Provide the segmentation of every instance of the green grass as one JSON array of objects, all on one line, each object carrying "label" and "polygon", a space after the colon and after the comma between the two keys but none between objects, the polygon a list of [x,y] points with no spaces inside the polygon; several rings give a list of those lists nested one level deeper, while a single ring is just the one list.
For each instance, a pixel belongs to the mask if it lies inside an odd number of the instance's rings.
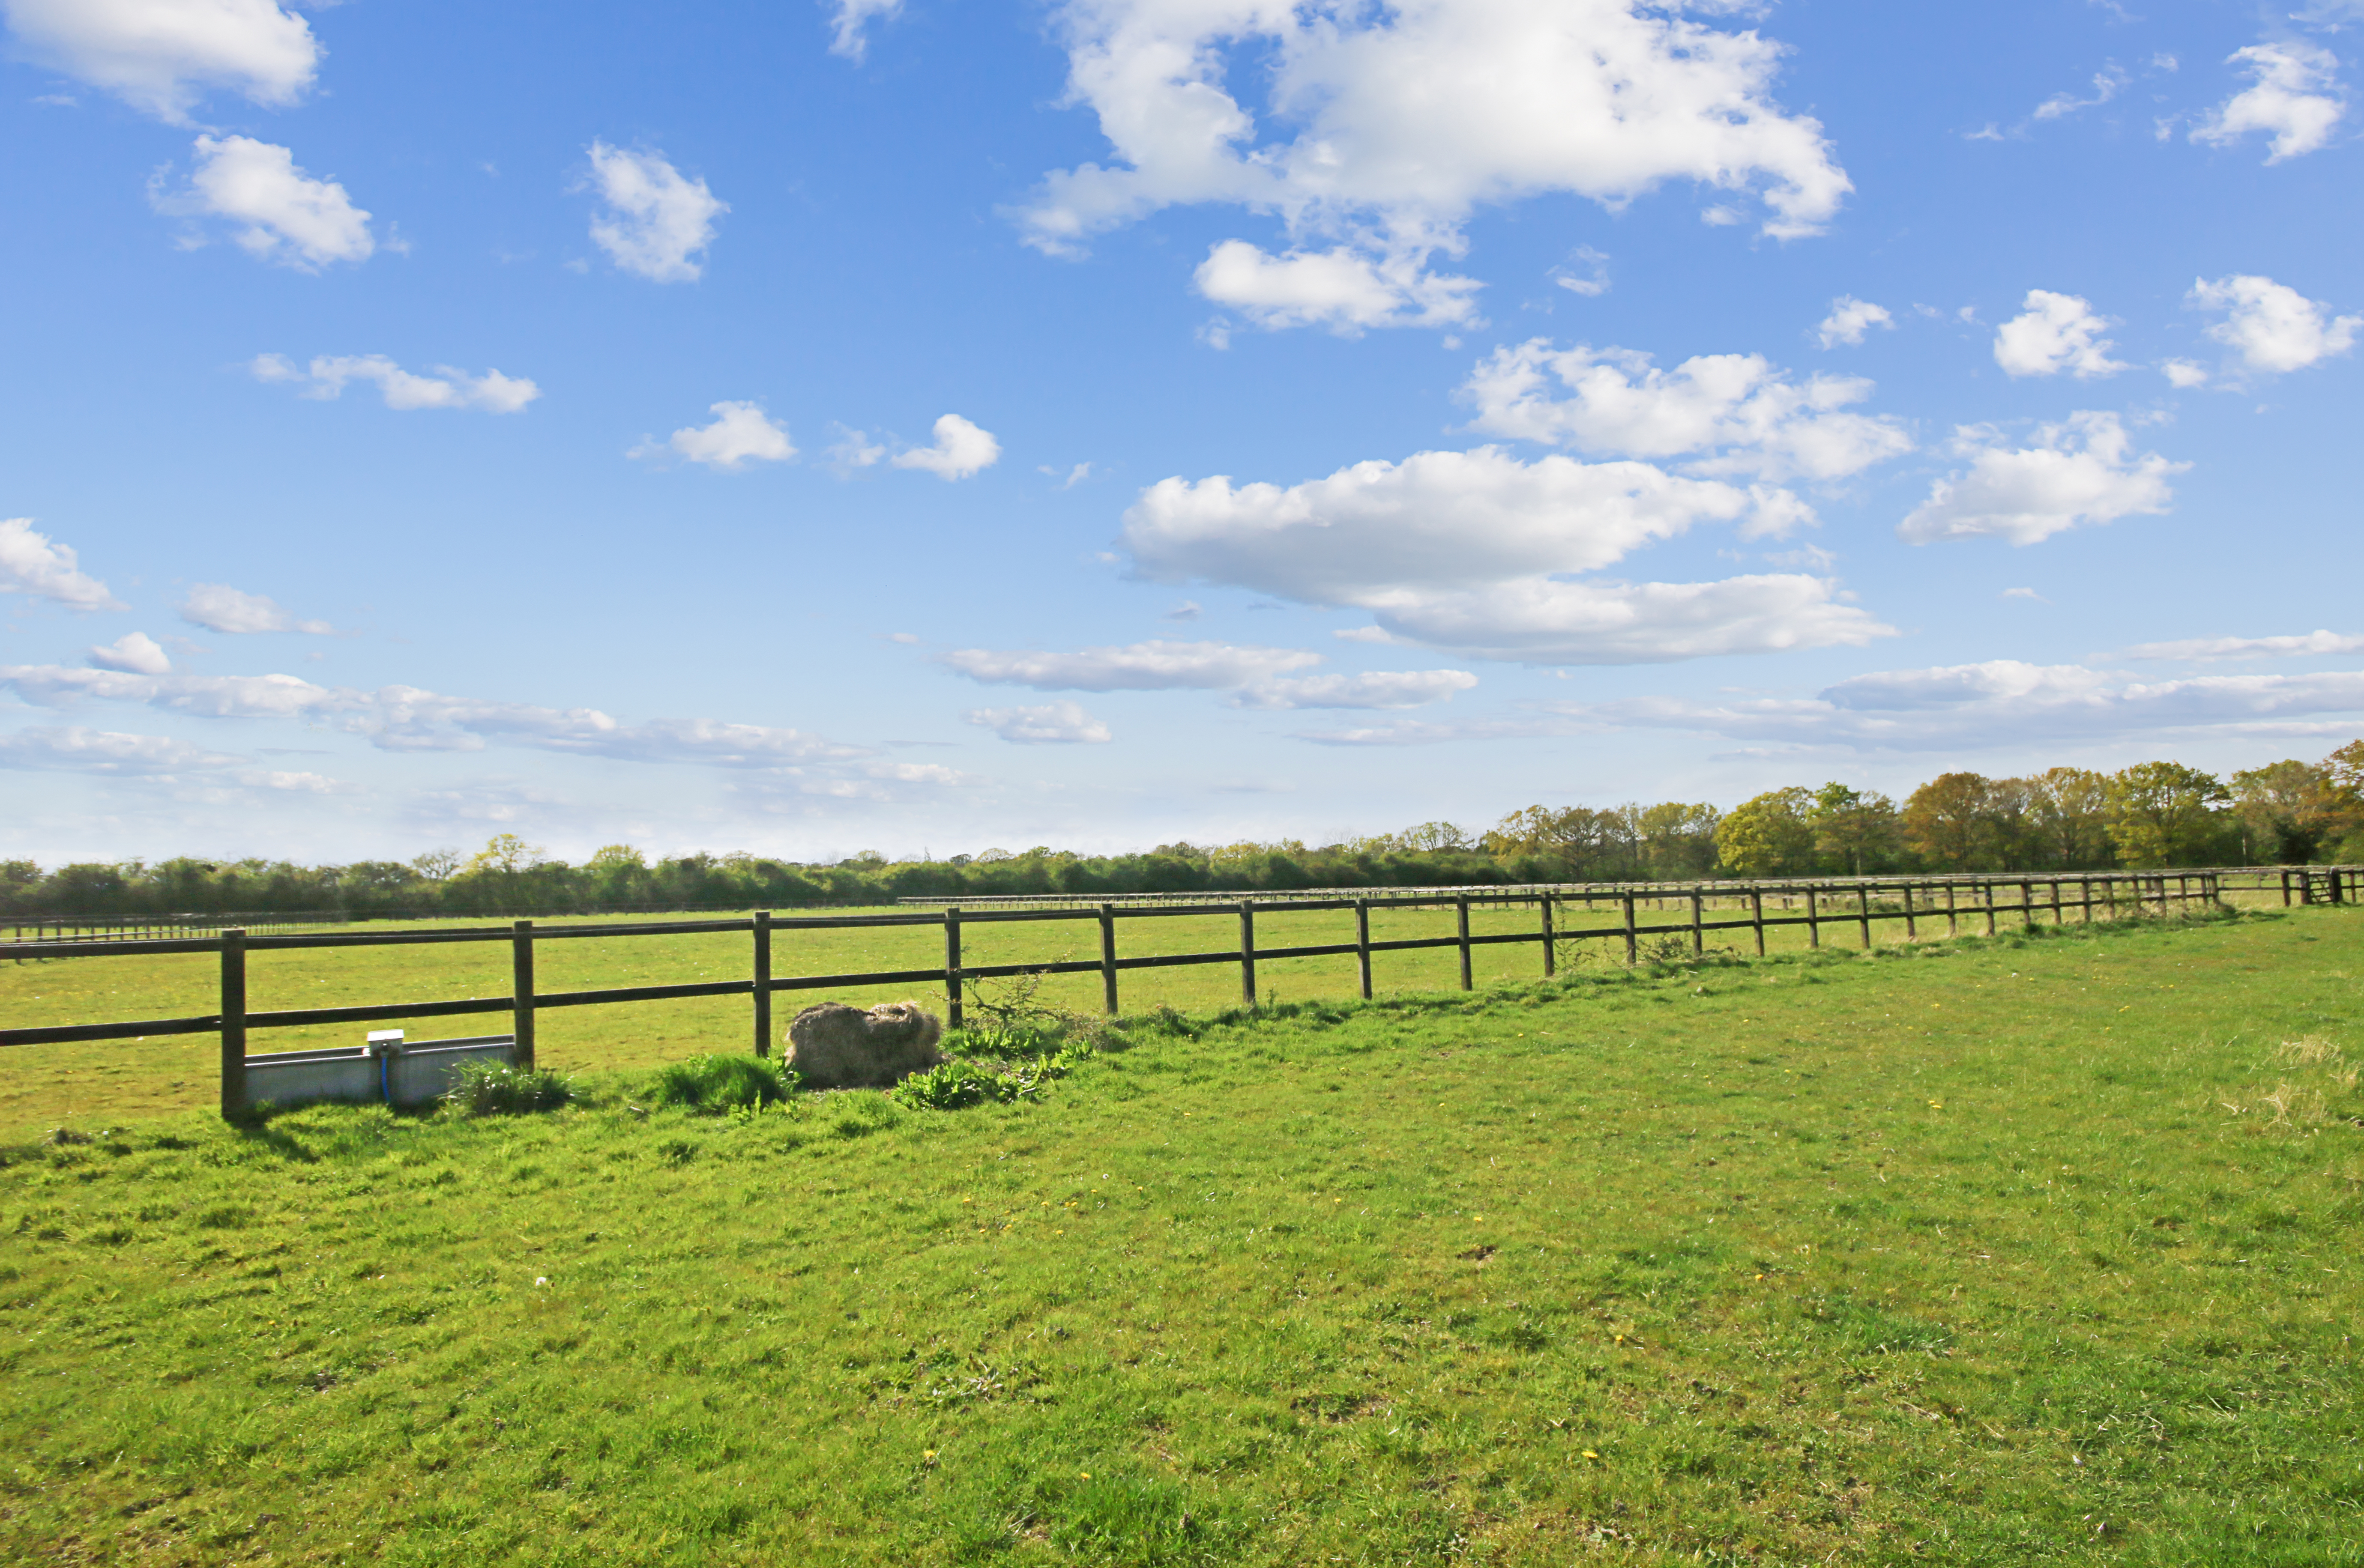
[{"label": "green grass", "polygon": [[1136,1023],[1041,1095],[941,1112],[848,1093],[714,1117],[652,1106],[648,1073],[584,1073],[569,1109],[472,1119],[321,1107],[234,1129],[195,1116],[76,1123],[90,1141],[12,1147],[0,1176],[0,1551],[10,1561],[735,1563],[1889,1562],[2334,1563],[2364,1562],[2364,1379],[2355,1351],[2364,1106],[2354,1086],[2364,921],[2342,909],[1806,957],[1240,1017]]},{"label": "green grass", "polygon": [[[143,1117],[217,1103],[217,1044],[206,1035],[0,1051],[0,1139],[28,1136],[72,1116]],[[511,981],[506,944],[258,951],[250,958],[250,1007],[257,1011],[508,995]],[[217,959],[201,954],[0,962],[0,1017],[15,1028],[207,1015],[217,1009]],[[715,1051],[737,1052],[753,1045],[751,1002],[729,997],[549,1010],[538,1018],[538,1062],[563,1073],[652,1067]],[[752,972],[747,934],[545,941],[537,950],[537,984],[544,992],[743,978]],[[775,973],[780,976],[925,968],[943,962],[941,927],[786,930],[775,935]],[[1098,936],[1092,921],[967,925],[963,932],[965,962],[983,964],[1097,959]],[[1129,971],[1121,981],[1128,1013],[1166,1006],[1210,1012],[1238,1002],[1239,972],[1229,964]],[[1236,914],[1121,920],[1120,949],[1126,956],[1237,950]],[[404,1027],[414,1040],[506,1028],[500,1015],[449,1020],[398,1020],[255,1031],[248,1049],[260,1052],[359,1043],[371,1027]],[[1350,957],[1261,962],[1261,995],[1287,1000],[1355,996],[1358,984]],[[1457,986],[1457,953],[1445,949],[1377,955],[1374,978],[1381,994],[1417,995]],[[1562,910],[1562,929],[1586,933],[1563,943],[1563,966],[1581,972],[1622,962],[1612,908]],[[1352,912],[1266,913],[1256,920],[1260,948],[1353,941]],[[1538,945],[1476,948],[1473,977],[1482,986],[1537,976],[1542,962]],[[1452,909],[1375,911],[1375,940],[1451,936]],[[1101,1006],[1097,974],[1052,977],[1042,996],[1079,1011]],[[1478,907],[1473,934],[1537,930],[1534,909]],[[909,998],[942,1006],[930,986],[850,987],[829,997],[863,1005]],[[1687,901],[1668,898],[1641,911],[1644,925],[1688,918]],[[818,993],[778,994],[775,1034]],[[1857,929],[1836,916],[1823,929],[1827,947],[1852,947]],[[1805,929],[1782,927],[1770,934],[1774,952],[1804,951]],[[1924,939],[1946,934],[1943,913],[1923,918]],[[1964,910],[1960,931],[1982,930],[1982,917]],[[565,922],[569,925],[626,923],[647,916]],[[371,932],[402,929],[400,922],[370,922]],[[1892,921],[1876,928],[1884,940],[1901,934]],[[1747,947],[1745,931],[1716,939]]]}]

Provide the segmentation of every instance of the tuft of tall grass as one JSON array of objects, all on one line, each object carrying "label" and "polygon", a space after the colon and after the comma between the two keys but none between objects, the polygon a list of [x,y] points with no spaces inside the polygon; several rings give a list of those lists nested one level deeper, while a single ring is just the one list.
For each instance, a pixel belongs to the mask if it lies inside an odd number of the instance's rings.
[{"label": "tuft of tall grass", "polygon": [[697,1113],[718,1114],[735,1109],[751,1109],[789,1099],[797,1086],[797,1074],[772,1059],[736,1054],[702,1055],[660,1069],[654,1080],[654,1095],[661,1104],[681,1106]]},{"label": "tuft of tall grass", "polygon": [[460,1115],[468,1118],[530,1113],[557,1108],[573,1101],[574,1095],[571,1080],[550,1069],[521,1070],[506,1063],[476,1061],[460,1063],[452,1069],[453,1086],[441,1096],[443,1103]]}]

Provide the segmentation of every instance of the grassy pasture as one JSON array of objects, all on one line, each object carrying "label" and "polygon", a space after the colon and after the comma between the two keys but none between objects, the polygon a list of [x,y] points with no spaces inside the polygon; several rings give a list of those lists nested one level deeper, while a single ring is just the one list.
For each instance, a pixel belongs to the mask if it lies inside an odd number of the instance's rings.
[{"label": "grassy pasture", "polygon": [[[150,1116],[217,1103],[217,1047],[210,1036],[0,1051],[0,1138],[29,1136],[72,1116]],[[249,957],[250,1007],[256,1011],[509,995],[509,953],[504,943],[262,951]],[[200,954],[0,962],[0,1018],[17,1027],[206,1015],[217,1007],[217,960]],[[538,1019],[539,1061],[568,1071],[645,1068],[704,1051],[751,1048],[751,1002],[726,997],[550,1010]],[[750,936],[722,934],[548,941],[537,945],[537,988],[548,992],[743,978],[753,971]],[[941,927],[783,931],[775,936],[775,975],[920,969],[943,962]],[[1098,926],[1078,921],[964,924],[964,962],[976,964],[1097,959]],[[1166,1006],[1214,1012],[1239,1001],[1237,967],[1221,964],[1127,972],[1121,981],[1126,1012]],[[1199,916],[1120,920],[1119,951],[1126,956],[1237,950],[1237,915],[1221,911]],[[1266,1001],[1354,997],[1358,986],[1351,957],[1259,962],[1260,990]],[[1457,987],[1457,952],[1441,949],[1375,955],[1375,986],[1383,995],[1417,995]],[[1622,962],[1613,907],[1562,909],[1562,966],[1577,973]],[[1259,948],[1353,941],[1352,912],[1258,912]],[[1539,944],[1476,948],[1472,975],[1480,987],[1539,975]],[[249,1045],[256,1052],[358,1043],[372,1024],[257,1030]],[[1374,911],[1375,940],[1452,936],[1452,909]],[[507,1029],[506,1014],[387,1022],[416,1039]],[[1472,933],[1535,932],[1541,917],[1533,908],[1474,908]],[[1043,996],[1084,1011],[1101,1006],[1098,975],[1055,976]],[[866,1004],[920,995],[939,1006],[940,986],[850,987],[831,996]],[[1823,926],[1825,947],[1857,947],[1859,930],[1840,914]],[[1809,939],[1802,927],[1770,931],[1771,952],[1805,952]],[[1680,898],[1640,911],[1644,926],[1689,918]],[[776,1028],[819,994],[786,992],[775,999]],[[1753,952],[1750,932],[1710,933],[1710,943]],[[369,922],[371,932],[463,922]],[[1899,922],[1874,925],[1882,943],[1902,939]],[[1941,914],[1922,922],[1924,940],[1946,935]],[[1964,912],[1959,931],[1983,931],[1983,917]],[[1708,918],[1743,917],[1737,901]],[[624,924],[645,916],[564,922]]]},{"label": "grassy pasture", "polygon": [[2314,911],[1612,974],[1216,1020],[1192,1035],[1137,1023],[1040,1102],[917,1114],[874,1094],[808,1097],[756,1116],[636,1115],[644,1074],[595,1073],[577,1109],[476,1123],[321,1107],[237,1130],[195,1115],[80,1122],[91,1142],[7,1147],[0,1177],[0,1547],[12,1561],[753,1563],[1870,1562],[2349,1563],[2364,1561],[2364,1388],[2355,1348],[2364,1147],[2355,1075],[2364,918]]}]

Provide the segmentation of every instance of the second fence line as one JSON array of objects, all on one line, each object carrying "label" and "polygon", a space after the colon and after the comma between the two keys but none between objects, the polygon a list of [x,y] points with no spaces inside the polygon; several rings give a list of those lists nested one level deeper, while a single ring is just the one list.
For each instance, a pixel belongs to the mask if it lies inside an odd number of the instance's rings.
[{"label": "second fence line", "polygon": [[[1766,914],[1766,897],[1795,897],[1796,884],[1704,884],[1689,889],[1687,920],[1642,924],[1636,898],[1664,898],[1665,892],[1572,887],[1567,893],[1238,900],[1239,946],[1231,951],[1120,957],[1115,934],[1119,919],[1208,916],[1206,904],[1164,906],[1104,903],[1095,908],[782,917],[605,925],[476,927],[397,932],[256,935],[234,928],[215,938],[0,943],[0,958],[130,957],[154,953],[217,952],[220,967],[220,1011],[198,1017],[0,1029],[0,1047],[217,1032],[225,1115],[242,1108],[250,1029],[510,1012],[519,1065],[533,1065],[536,1013],[552,1008],[737,995],[752,995],[753,1053],[767,1056],[773,1044],[772,997],[776,992],[939,982],[951,1026],[962,1025],[966,982],[1019,975],[1099,973],[1106,1012],[1118,1012],[1120,974],[1126,970],[1223,963],[1239,966],[1243,1004],[1256,1003],[1258,961],[1355,955],[1362,996],[1372,997],[1374,953],[1456,947],[1461,989],[1473,988],[1472,953],[1480,945],[1540,943],[1544,975],[1554,974],[1561,939],[1621,940],[1628,965],[1639,961],[1641,938],[1687,935],[1692,954],[1703,953],[1708,932],[1750,930],[1761,956],[1769,927],[1804,926],[1815,948],[1826,925],[1857,926],[1862,946],[1871,947],[1874,920],[1901,921],[1911,940],[1923,921],[1945,920],[1950,936],[1968,919],[1993,935],[2000,917],[2092,919],[2095,908],[2160,911],[2220,901],[2219,872],[2169,872],[2038,876],[2001,882],[2019,900],[1998,903],[1996,879],[1920,879],[1803,889],[1804,914]],[[512,948],[512,995],[461,1000],[254,1012],[247,1008],[247,955],[264,951],[505,941]],[[753,934],[750,979],[553,993],[535,989],[534,950],[544,940],[735,932]],[[941,967],[775,977],[771,936],[781,930],[941,925],[944,942]],[[1086,919],[1098,924],[1098,958],[977,965],[963,962],[964,926]],[[1260,908],[1276,914],[1353,909],[1355,941],[1259,948],[1254,925]],[[1447,906],[1456,915],[1453,936],[1373,940],[1369,925],[1373,909]],[[1473,905],[1538,905],[1536,930],[1473,934],[1469,925]],[[1618,926],[1557,929],[1557,907],[1615,899]],[[2348,902],[2358,873],[2333,871],[2324,879],[2330,902]],[[1707,900],[1745,900],[1745,918],[1708,919]]]}]

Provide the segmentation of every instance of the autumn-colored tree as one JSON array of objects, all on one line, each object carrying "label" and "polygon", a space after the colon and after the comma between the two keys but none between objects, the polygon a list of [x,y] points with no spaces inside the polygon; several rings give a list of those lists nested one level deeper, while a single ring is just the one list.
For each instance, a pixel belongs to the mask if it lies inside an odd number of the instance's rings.
[{"label": "autumn-colored tree", "polygon": [[1812,817],[1816,796],[1800,785],[1760,794],[1724,815],[1715,828],[1715,847],[1724,870],[1743,877],[1768,877],[1806,873],[1812,870],[1816,831]]},{"label": "autumn-colored tree", "polygon": [[1860,792],[1834,781],[1815,791],[1807,815],[1814,831],[1816,850],[1836,858],[1851,874],[1860,875],[1887,864],[1900,849],[1901,838],[1898,808],[1893,801],[1883,794]]},{"label": "autumn-colored tree", "polygon": [[1908,797],[1901,819],[1905,839],[1914,851],[1942,868],[1957,871],[1969,869],[1986,846],[1986,810],[1992,782],[1974,772],[1947,773],[1920,786]]},{"label": "autumn-colored tree", "polygon": [[2221,826],[2214,806],[2231,798],[2221,782],[2212,774],[2176,762],[2160,761],[2134,765],[2111,775],[2108,783],[2109,834],[2123,863],[2147,868],[2201,862]]}]

